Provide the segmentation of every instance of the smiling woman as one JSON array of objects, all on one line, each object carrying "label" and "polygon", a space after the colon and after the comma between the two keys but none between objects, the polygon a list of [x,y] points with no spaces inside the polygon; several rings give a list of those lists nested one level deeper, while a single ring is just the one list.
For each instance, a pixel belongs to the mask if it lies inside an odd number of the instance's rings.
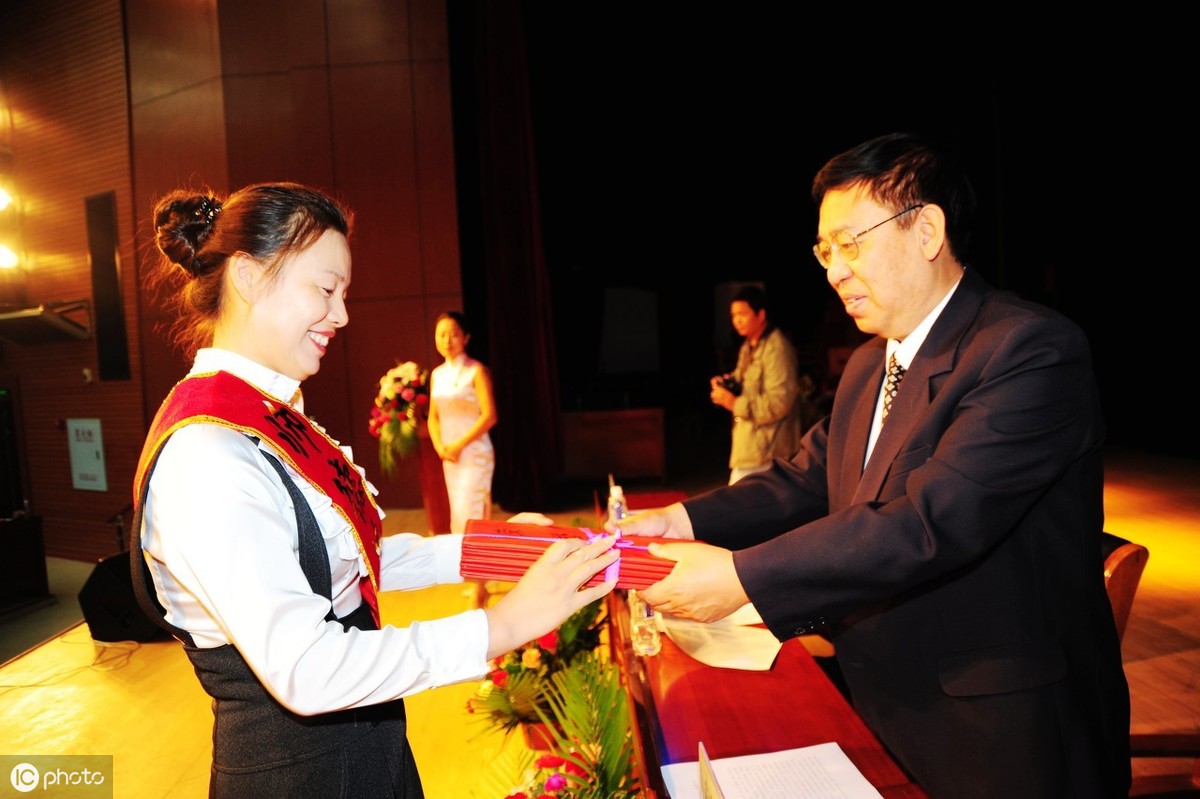
[{"label": "smiling woman", "polygon": [[305,415],[300,384],[319,370],[329,342],[348,322],[345,299],[351,277],[350,212],[319,190],[291,183],[252,185],[228,197],[176,191],[159,202],[154,218],[165,275],[184,278],[177,294],[177,342],[196,352],[192,370],[169,394],[154,418],[135,477],[135,508],[131,545],[134,589],[143,608],[181,640],[215,712],[210,796],[423,796],[408,738],[403,697],[431,687],[477,679],[488,670],[488,660],[557,627],[567,616],[611,590],[613,583],[576,590],[615,559],[611,540],[563,546],[535,564],[513,590],[492,606],[402,628],[380,624],[378,592],[460,582],[461,536],[386,535],[370,482],[344,449]]},{"label": "smiling woman", "polygon": [[[275,342],[244,340],[240,334],[249,326],[263,325],[263,332],[276,332],[300,348],[295,331],[304,316],[312,316],[302,332],[322,354],[329,336],[348,321],[343,300],[350,278],[350,255],[347,242],[354,221],[351,212],[320,191],[295,183],[251,185],[223,200],[212,194],[178,190],[160,199],[155,212],[156,241],[165,258],[156,280],[172,280],[182,270],[188,278],[173,299],[178,313],[174,333],[177,343],[189,353],[222,339],[236,341],[261,353]],[[287,374],[298,381],[318,371],[309,353],[307,374],[290,374],[303,367],[293,363]],[[301,302],[297,308],[288,307],[290,302]]]},{"label": "smiling woman", "polygon": [[[284,256],[285,269],[240,253],[231,258],[228,268],[234,272],[232,284],[237,290],[237,297],[231,297],[234,312],[214,334],[213,346],[241,345],[244,355],[296,380],[304,380],[317,372],[329,342],[348,321],[345,297],[350,278],[350,254],[345,235],[333,228],[323,231],[310,246],[300,252]],[[251,330],[257,333],[253,336],[245,335]]]}]

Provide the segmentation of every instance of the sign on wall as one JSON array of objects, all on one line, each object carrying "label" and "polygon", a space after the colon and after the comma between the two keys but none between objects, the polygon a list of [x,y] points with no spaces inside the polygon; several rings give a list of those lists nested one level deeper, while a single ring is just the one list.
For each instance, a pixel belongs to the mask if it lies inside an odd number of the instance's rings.
[{"label": "sign on wall", "polygon": [[72,473],[73,487],[78,490],[107,491],[107,482],[100,419],[67,419],[67,430],[69,438],[69,450]]}]

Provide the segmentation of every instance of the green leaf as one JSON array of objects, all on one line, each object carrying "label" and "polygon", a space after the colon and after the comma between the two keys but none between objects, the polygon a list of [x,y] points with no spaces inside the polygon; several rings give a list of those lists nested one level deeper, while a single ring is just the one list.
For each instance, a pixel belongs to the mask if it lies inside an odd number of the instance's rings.
[{"label": "green leaf", "polygon": [[536,672],[526,671],[509,675],[504,687],[495,687],[485,695],[477,695],[471,698],[470,703],[475,715],[487,724],[487,728],[497,728],[509,733],[524,721],[535,722],[539,720],[538,708],[541,703],[544,678]]},{"label": "green leaf", "polygon": [[406,418],[396,417],[391,419],[380,428],[379,443],[379,461],[381,469],[386,476],[391,477],[396,473],[398,459],[405,459],[415,452],[419,443],[417,421]]},{"label": "green leaf", "polygon": [[523,669],[518,653],[508,653],[497,665],[508,673],[504,688],[494,686],[470,699],[474,715],[488,726],[484,733],[497,728],[507,734],[524,722],[543,722],[555,740],[554,753],[575,763],[590,775],[585,779],[566,774],[570,784],[558,799],[631,799],[639,794],[634,766],[635,758],[628,698],[616,666],[597,650],[605,619],[604,602],[598,599],[573,614],[558,628],[558,642],[553,655],[544,650],[541,669]]},{"label": "green leaf", "polygon": [[628,699],[615,664],[594,653],[577,659],[571,666],[551,676],[543,691],[543,696],[550,709],[549,714],[539,710],[539,715],[554,737],[556,754],[571,760],[588,772],[588,778],[567,777],[572,782],[571,799],[622,799],[636,796],[639,789],[635,775],[633,743]]},{"label": "green leaf", "polygon": [[518,786],[525,782],[533,768],[535,753],[522,745],[504,747],[492,757],[487,758],[488,767],[482,776],[480,789],[473,792],[475,796],[501,799],[507,796]]}]

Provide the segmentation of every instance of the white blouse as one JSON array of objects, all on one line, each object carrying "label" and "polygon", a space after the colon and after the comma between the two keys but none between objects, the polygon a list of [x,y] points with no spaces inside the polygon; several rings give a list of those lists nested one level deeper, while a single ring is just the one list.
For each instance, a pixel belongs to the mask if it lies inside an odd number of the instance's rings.
[{"label": "white blouse", "polygon": [[[401,628],[388,625],[378,631],[343,630],[341,623],[324,621],[330,605],[312,591],[299,565],[296,516],[286,487],[258,449],[272,450],[239,432],[219,425],[195,423],[177,430],[164,446],[148,486],[141,538],[158,597],[171,624],[189,631],[198,647],[207,648],[233,643],[271,694],[292,712],[307,715],[384,702],[429,688],[478,678],[487,672],[488,619],[481,609]],[[403,533],[382,538],[380,589],[403,590],[459,581],[462,536]],[[359,578],[367,573],[351,529],[326,497],[279,459],[312,508],[328,549],[335,613],[342,617],[361,606]],[[191,374],[228,371],[284,402],[298,395],[299,383],[232,352],[211,348],[198,352]]]}]

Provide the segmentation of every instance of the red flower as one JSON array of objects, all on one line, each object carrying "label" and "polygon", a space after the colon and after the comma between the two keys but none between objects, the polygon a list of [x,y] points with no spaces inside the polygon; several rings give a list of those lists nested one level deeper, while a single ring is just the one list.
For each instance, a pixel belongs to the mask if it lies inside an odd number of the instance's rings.
[{"label": "red flower", "polygon": [[491,672],[490,677],[491,681],[498,687],[503,688],[507,682],[508,672],[503,669],[498,669]]},{"label": "red flower", "polygon": [[536,639],[536,643],[542,648],[553,654],[556,650],[558,639],[558,634],[557,630],[553,630],[548,633]]},{"label": "red flower", "polygon": [[[586,770],[574,762],[566,759],[563,770],[568,773],[582,778],[587,776]],[[572,753],[577,756],[577,753]]]},{"label": "red flower", "polygon": [[422,407],[428,404],[428,395],[424,394],[418,394],[414,401],[418,406]]},{"label": "red flower", "polygon": [[562,757],[548,754],[540,757],[535,761],[535,765],[539,768],[560,768],[566,761]]}]

